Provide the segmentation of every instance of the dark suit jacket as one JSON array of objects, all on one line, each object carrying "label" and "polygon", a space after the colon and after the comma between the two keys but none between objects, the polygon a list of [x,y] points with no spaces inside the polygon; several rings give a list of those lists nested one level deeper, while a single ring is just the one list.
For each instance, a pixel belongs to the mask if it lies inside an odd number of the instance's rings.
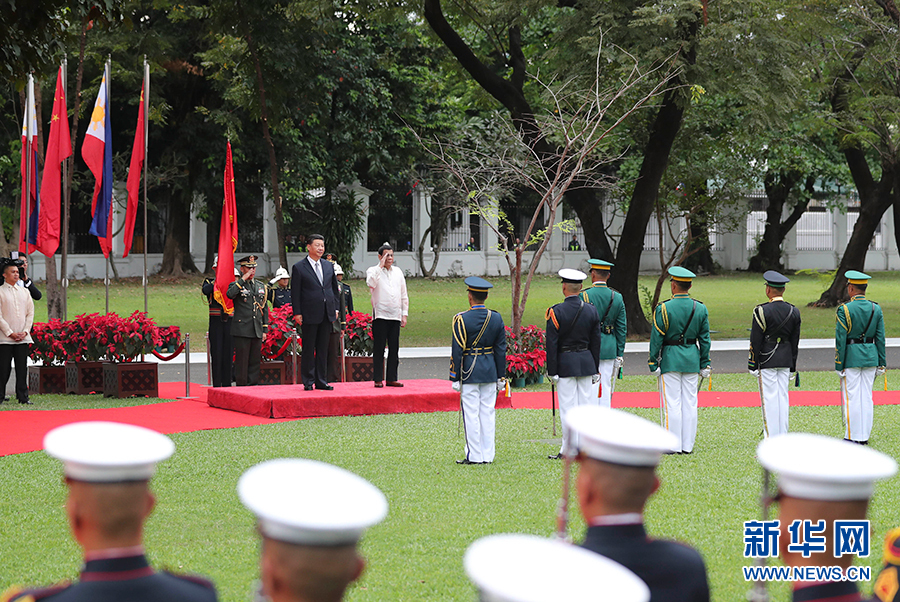
[{"label": "dark suit jacket", "polygon": [[710,602],[709,589],[705,565],[699,553],[693,548],[671,541],[649,539],[642,524],[598,526],[589,527],[583,547],[618,562],[633,572],[647,584],[651,593],[650,602]]},{"label": "dark suit jacket", "polygon": [[319,262],[322,270],[323,280],[321,285],[307,257],[305,257],[293,265],[292,272],[291,286],[293,314],[302,316],[303,324],[318,324],[324,322],[334,322],[339,293],[338,284],[331,262],[323,259]]}]

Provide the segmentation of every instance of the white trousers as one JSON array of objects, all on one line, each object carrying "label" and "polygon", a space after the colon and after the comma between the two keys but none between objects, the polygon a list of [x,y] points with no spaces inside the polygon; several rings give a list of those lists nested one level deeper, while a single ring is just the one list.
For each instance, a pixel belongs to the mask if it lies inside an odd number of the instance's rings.
[{"label": "white trousers", "polygon": [[[582,377],[562,377],[556,385],[558,394],[560,417],[563,426],[562,431],[562,443],[560,453],[568,455],[570,451],[573,455],[578,446],[577,435],[572,435],[568,433],[565,420],[569,410],[577,406],[591,404],[592,386],[592,376]],[[595,399],[596,401],[596,391],[594,391]]]},{"label": "white trousers", "polygon": [[875,377],[876,367],[864,367],[862,368],[848,368],[844,370],[845,376],[841,380],[842,407],[844,420],[844,438],[860,442],[869,441],[873,424],[873,395],[872,391]]},{"label": "white trousers", "polygon": [[592,384],[592,390],[590,403],[597,404],[604,407],[611,408],[611,403],[612,381],[615,377],[614,370],[614,365],[615,359],[609,360],[599,360],[598,371],[600,375],[600,380],[597,384]]},{"label": "white trousers", "polygon": [[768,437],[788,433],[789,409],[789,398],[788,391],[790,379],[790,368],[768,368],[760,370],[761,392],[761,400],[763,416],[764,436]]},{"label": "white trousers", "polygon": [[678,441],[673,451],[678,452],[689,452],[693,450],[697,429],[698,414],[697,405],[697,391],[699,379],[699,373],[689,373],[670,372],[662,374],[659,383],[661,400],[664,407],[663,426],[677,437]]},{"label": "white trousers", "polygon": [[493,462],[495,454],[495,406],[497,394],[496,382],[489,383],[469,384],[461,384],[461,398],[465,439],[465,457],[471,462]]}]

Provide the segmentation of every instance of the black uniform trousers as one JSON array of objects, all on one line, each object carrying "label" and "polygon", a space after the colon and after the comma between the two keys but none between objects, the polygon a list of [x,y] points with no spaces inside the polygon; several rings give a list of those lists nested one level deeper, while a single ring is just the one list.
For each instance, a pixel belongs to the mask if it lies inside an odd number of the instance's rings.
[{"label": "black uniform trousers", "polygon": [[386,381],[398,381],[399,353],[399,337],[401,325],[401,320],[374,319],[372,323],[372,332],[374,348],[373,366],[375,382],[380,382],[384,379],[384,350],[386,342],[388,349]]},{"label": "black uniform trousers", "polygon": [[234,351],[231,333],[231,325],[232,317],[229,316],[223,320],[222,316],[210,316],[208,329],[211,361],[212,381],[212,386],[216,387],[231,386],[233,371],[233,359]]},{"label": "black uniform trousers", "polygon": [[28,389],[27,362],[29,354],[29,343],[19,343],[17,344],[0,344],[0,381],[3,385],[3,391],[0,395],[0,400],[5,395],[6,387],[12,368],[12,362],[15,361],[16,384],[15,389],[16,396],[19,401],[27,401],[29,397]]},{"label": "black uniform trousers", "polygon": [[238,386],[258,385],[260,377],[261,347],[262,341],[260,338],[256,338],[237,336],[233,336],[235,375],[235,381]]},{"label": "black uniform trousers", "polygon": [[308,324],[304,322],[301,326],[302,346],[301,371],[302,381],[305,386],[314,386],[321,389],[327,386],[327,362],[330,338],[333,328],[332,322],[324,321],[317,324]]}]

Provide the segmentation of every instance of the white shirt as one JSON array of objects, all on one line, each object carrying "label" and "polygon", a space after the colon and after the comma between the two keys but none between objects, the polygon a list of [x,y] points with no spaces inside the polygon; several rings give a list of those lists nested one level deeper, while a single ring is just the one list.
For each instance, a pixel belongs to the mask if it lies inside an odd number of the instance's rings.
[{"label": "white shirt", "polygon": [[366,282],[370,289],[373,309],[373,318],[400,321],[403,316],[408,316],[409,302],[404,274],[399,268],[393,266],[388,270],[377,265],[367,269]]},{"label": "white shirt", "polygon": [[[4,282],[0,287],[0,344],[10,344],[33,343],[30,333],[33,323],[34,315],[34,305],[29,291],[24,287],[14,286]],[[16,332],[25,332],[29,333],[23,341],[13,341],[9,335]]]}]

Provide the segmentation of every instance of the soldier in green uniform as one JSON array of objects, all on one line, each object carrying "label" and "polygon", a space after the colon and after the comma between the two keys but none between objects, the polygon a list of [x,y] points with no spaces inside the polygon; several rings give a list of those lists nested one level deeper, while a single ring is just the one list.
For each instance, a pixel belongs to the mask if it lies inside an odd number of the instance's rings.
[{"label": "soldier in green uniform", "polygon": [[592,386],[592,403],[597,403],[598,398],[600,406],[611,407],[612,383],[624,362],[624,354],[627,327],[625,306],[622,294],[606,285],[610,274],[610,269],[615,264],[597,259],[591,259],[587,261],[591,265],[590,272],[593,285],[582,293],[583,300],[592,303],[600,316],[601,341],[599,369],[600,381]]},{"label": "soldier in green uniform", "polygon": [[875,377],[884,374],[886,367],[885,333],[882,309],[878,304],[867,299],[865,295],[870,276],[852,269],[844,274],[848,281],[847,289],[850,300],[838,307],[836,314],[835,348],[835,369],[840,378],[844,424],[844,438],[860,444],[867,444],[873,425],[873,404],[872,391]]},{"label": "soldier in green uniform", "polygon": [[648,362],[650,371],[657,376],[661,399],[662,425],[677,436],[678,444],[673,451],[677,453],[691,453],[695,442],[697,427],[697,396],[700,378],[708,378],[710,374],[710,341],[708,311],[703,303],[690,297],[689,291],[696,274],[680,266],[670,267],[672,299],[659,304],[654,312]]},{"label": "soldier in green uniform", "polygon": [[227,296],[234,301],[234,316],[231,330],[235,355],[235,378],[237,386],[258,385],[260,375],[261,345],[265,338],[268,325],[268,311],[265,287],[254,279],[258,258],[252,254],[239,260],[241,277],[229,285]]}]

